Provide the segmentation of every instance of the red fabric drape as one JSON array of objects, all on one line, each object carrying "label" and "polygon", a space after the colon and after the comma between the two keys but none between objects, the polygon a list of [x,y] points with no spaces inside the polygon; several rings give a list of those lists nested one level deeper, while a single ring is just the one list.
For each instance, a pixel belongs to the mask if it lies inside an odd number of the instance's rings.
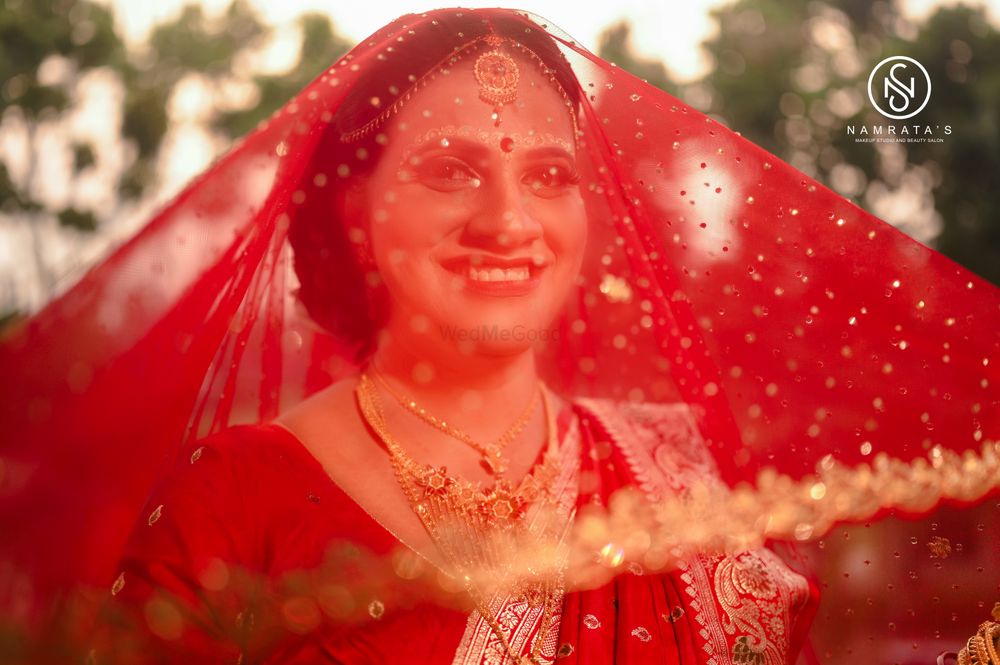
[{"label": "red fabric drape", "polygon": [[[109,588],[125,542],[155,482],[199,437],[232,424],[267,420],[305,395],[356,370],[349,347],[320,331],[297,306],[287,228],[300,209],[298,194],[312,197],[338,111],[356,87],[406,70],[393,61],[394,46],[409,39],[458,48],[492,29],[545,32],[564,56],[580,91],[580,190],[589,218],[588,253],[575,292],[553,327],[560,335],[537,349],[545,380],[563,394],[645,402],[685,401],[699,414],[699,427],[728,482],[752,481],[768,466],[795,479],[807,478],[828,458],[853,468],[884,454],[908,464],[939,451],[996,455],[1000,291],[700,113],[588,52],[539,17],[506,10],[442,10],[398,19],[361,43],[194,181],[137,235],[19,329],[7,333],[0,355],[7,380],[0,386],[2,573],[7,581],[0,597],[13,624],[41,630],[80,589]],[[887,575],[904,575],[934,564],[925,556],[907,572],[891,561],[895,541],[874,542]],[[990,528],[970,531],[965,551],[996,551]],[[995,488],[996,479],[979,480],[965,502],[979,500]],[[940,503],[934,496],[906,513],[926,516]],[[989,570],[976,578],[979,590],[997,588]],[[975,600],[962,621],[976,622]]]}]

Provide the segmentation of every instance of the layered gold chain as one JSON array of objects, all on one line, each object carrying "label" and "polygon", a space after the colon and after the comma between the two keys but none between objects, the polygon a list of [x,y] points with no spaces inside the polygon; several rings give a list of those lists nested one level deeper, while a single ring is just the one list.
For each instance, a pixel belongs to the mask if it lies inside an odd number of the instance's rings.
[{"label": "layered gold chain", "polygon": [[[427,423],[477,451],[483,458],[482,463],[485,469],[493,475],[502,475],[508,470],[508,462],[503,455],[506,448],[524,429],[534,412],[536,400],[532,399],[509,429],[491,444],[484,444],[474,439],[462,430],[431,414],[413,399],[405,397],[395,390],[378,370],[370,366],[371,374],[375,376],[383,387],[391,394],[400,405]],[[540,381],[539,392],[544,397],[544,392]]]},{"label": "layered gold chain", "polygon": [[[547,427],[547,444],[542,459],[516,486],[507,479],[499,477],[491,488],[483,489],[480,484],[449,475],[446,468],[422,464],[412,459],[388,431],[377,387],[366,371],[360,375],[356,393],[361,414],[386,447],[398,482],[413,510],[470,595],[477,609],[514,663],[542,663],[541,648],[563,596],[564,568],[557,565],[555,572],[544,572],[526,579],[510,579],[517,552],[526,545],[536,546],[550,540],[557,548],[561,535],[544,517],[554,515],[556,503],[553,486],[560,467],[557,433],[547,392],[543,384],[540,391]],[[527,657],[518,654],[489,607],[480,580],[497,581],[516,598],[522,599],[531,607],[543,609],[540,626]],[[525,518],[529,507],[535,507],[543,518],[529,523]]]}]

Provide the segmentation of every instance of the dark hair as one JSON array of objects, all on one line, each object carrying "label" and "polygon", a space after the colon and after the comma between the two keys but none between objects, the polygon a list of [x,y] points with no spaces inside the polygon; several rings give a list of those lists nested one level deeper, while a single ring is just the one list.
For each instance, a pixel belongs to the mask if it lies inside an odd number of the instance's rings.
[{"label": "dark hair", "polygon": [[355,360],[364,360],[374,349],[377,334],[387,315],[387,295],[371,265],[362,265],[358,250],[367,232],[346,208],[348,190],[357,179],[369,174],[382,155],[384,140],[375,128],[347,144],[340,138],[367,125],[386,109],[382,101],[403,98],[423,76],[441,66],[449,56],[489,32],[517,41],[540,59],[566,93],[575,113],[581,90],[572,69],[555,42],[544,29],[524,15],[498,10],[444,10],[423,15],[404,17],[375,36],[390,44],[380,56],[366,58],[366,71],[342,101],[315,148],[299,188],[306,195],[292,216],[289,237],[295,256],[294,267],[300,283],[298,296],[313,320],[339,340],[355,348]]}]

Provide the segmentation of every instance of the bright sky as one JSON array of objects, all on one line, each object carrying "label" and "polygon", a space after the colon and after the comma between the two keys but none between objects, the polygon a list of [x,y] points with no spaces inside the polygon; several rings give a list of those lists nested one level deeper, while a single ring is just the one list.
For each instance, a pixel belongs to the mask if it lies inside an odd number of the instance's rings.
[{"label": "bright sky", "polygon": [[[624,17],[632,24],[635,44],[640,52],[661,58],[678,80],[696,79],[708,66],[698,45],[713,31],[709,10],[730,3],[725,0],[685,0],[681,3],[662,0],[618,0],[614,2],[582,3],[578,0],[510,0],[512,5],[545,17],[593,51],[601,30]],[[276,25],[287,25],[305,11],[317,11],[329,14],[340,33],[355,41],[359,41],[398,16],[457,3],[405,0],[381,0],[369,2],[349,2],[328,0],[249,0],[265,20]],[[104,0],[113,6],[131,41],[141,41],[152,24],[174,17],[185,4],[191,4],[192,0]],[[905,14],[919,19],[940,4],[958,4],[949,0],[901,0]],[[199,0],[208,12],[220,12],[230,5],[230,0]],[[986,4],[995,23],[1000,13],[1000,0],[971,0],[968,4]],[[467,7],[488,7],[505,4],[506,0],[464,0],[461,5]],[[277,47],[274,54],[277,61],[283,57],[282,49]]]}]

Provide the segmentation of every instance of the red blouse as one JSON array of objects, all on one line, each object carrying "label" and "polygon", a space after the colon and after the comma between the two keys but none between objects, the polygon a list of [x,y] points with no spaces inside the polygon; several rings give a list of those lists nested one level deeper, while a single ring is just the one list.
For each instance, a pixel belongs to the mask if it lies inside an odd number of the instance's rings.
[{"label": "red blouse", "polygon": [[[504,663],[496,640],[475,611],[429,600],[418,582],[409,583],[399,578],[400,542],[331,481],[321,465],[290,432],[274,424],[234,427],[205,439],[159,483],[131,537],[95,642],[94,661],[120,663]],[[566,594],[560,626],[545,638],[543,656],[561,663],[780,663],[793,661],[807,631],[818,599],[816,589],[767,549],[734,556],[700,557],[669,573],[647,574],[635,564],[602,588]],[[618,403],[581,399],[558,415],[558,433],[565,451],[570,437],[579,451],[580,473],[589,479],[577,498],[578,505],[605,501],[615,489],[634,484],[655,499],[658,493],[683,485],[685,475],[712,473],[711,460],[683,405]],[[514,605],[507,607],[512,644],[520,609]],[[372,568],[371,560],[395,562]]]}]

